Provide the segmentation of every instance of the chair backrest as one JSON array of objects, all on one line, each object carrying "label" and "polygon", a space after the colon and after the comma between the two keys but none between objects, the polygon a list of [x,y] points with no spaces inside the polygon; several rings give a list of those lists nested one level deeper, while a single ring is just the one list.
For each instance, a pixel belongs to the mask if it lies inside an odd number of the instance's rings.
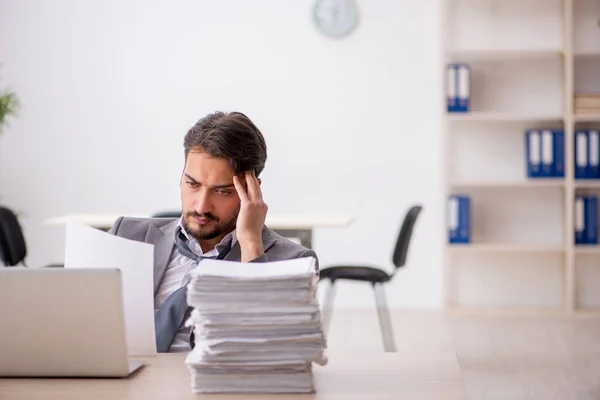
[{"label": "chair backrest", "polygon": [[4,207],[0,207],[0,257],[6,266],[13,266],[23,262],[27,253],[26,244],[21,227],[15,214],[9,209]]},{"label": "chair backrest", "polygon": [[181,217],[182,213],[181,211],[165,211],[161,212],[158,212],[152,215],[152,218],[177,218]]},{"label": "chair backrest", "polygon": [[422,205],[416,205],[411,207],[406,214],[399,233],[393,255],[392,260],[394,265],[399,268],[405,265],[410,241],[415,223],[422,209]]}]

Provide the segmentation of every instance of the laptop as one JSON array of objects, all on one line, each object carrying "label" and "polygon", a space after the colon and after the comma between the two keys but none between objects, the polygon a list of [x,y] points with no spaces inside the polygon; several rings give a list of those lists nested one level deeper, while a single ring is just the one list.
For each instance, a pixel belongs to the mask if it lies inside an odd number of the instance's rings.
[{"label": "laptop", "polygon": [[143,361],[129,361],[126,339],[121,274],[120,269],[20,268],[0,268],[0,377],[126,377],[143,366]]}]

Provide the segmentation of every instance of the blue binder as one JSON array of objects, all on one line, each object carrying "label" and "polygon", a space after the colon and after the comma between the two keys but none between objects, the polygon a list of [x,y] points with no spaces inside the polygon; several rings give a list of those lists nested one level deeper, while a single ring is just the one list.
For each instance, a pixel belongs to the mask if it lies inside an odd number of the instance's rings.
[{"label": "blue binder", "polygon": [[470,197],[463,195],[450,195],[448,201],[448,225],[449,243],[470,243],[471,239],[471,204]]},{"label": "blue binder", "polygon": [[576,131],[574,137],[574,165],[575,179],[586,179],[588,171],[588,136],[586,131]]},{"label": "blue binder", "polygon": [[575,245],[586,244],[585,229],[585,200],[584,196],[576,195],[575,198],[574,208],[575,208],[574,223],[574,227]]},{"label": "blue binder", "polygon": [[454,195],[448,196],[447,213],[447,218],[448,238],[450,243],[460,243],[459,216],[460,211],[459,210],[460,207],[458,198]]},{"label": "blue binder", "polygon": [[536,130],[527,130],[525,137],[525,142],[527,173],[527,177],[532,178],[538,178],[542,176],[541,156],[542,154],[542,142],[540,132]]},{"label": "blue binder", "polygon": [[553,147],[554,151],[554,164],[552,174],[553,177],[565,177],[565,153],[564,130],[553,130],[552,133],[553,133],[554,145]]},{"label": "blue binder", "polygon": [[459,112],[469,112],[471,105],[471,67],[467,64],[457,64],[457,71],[458,81],[457,87],[458,103],[457,107]]},{"label": "blue binder", "polygon": [[456,64],[447,64],[447,112],[458,112],[458,72]]},{"label": "blue binder", "polygon": [[598,220],[597,203],[598,201],[597,196],[586,196],[584,204],[585,212],[585,244],[598,244]]},{"label": "blue binder", "polygon": [[459,213],[459,218],[460,236],[464,243],[469,243],[471,240],[471,202],[469,196],[461,196],[460,199]]},{"label": "blue binder", "polygon": [[600,136],[598,130],[587,130],[588,140],[588,166],[586,176],[587,179],[600,179],[600,166],[599,168],[600,160]]}]

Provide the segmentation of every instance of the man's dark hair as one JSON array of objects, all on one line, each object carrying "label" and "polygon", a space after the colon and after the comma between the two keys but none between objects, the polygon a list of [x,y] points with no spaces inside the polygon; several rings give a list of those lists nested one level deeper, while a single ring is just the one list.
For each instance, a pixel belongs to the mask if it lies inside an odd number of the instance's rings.
[{"label": "man's dark hair", "polygon": [[257,178],[264,168],[267,156],[267,147],[262,133],[247,116],[239,112],[226,113],[218,111],[199,120],[187,133],[184,139],[185,160],[191,150],[197,149],[205,152],[214,157],[228,159],[233,170],[237,174],[247,171],[254,170]]}]

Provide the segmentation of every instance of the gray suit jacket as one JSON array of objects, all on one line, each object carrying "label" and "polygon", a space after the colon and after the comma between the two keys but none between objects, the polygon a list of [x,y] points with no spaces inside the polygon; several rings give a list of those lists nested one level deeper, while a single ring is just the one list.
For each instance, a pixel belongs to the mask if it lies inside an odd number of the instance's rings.
[{"label": "gray suit jacket", "polygon": [[[179,220],[178,218],[136,218],[120,217],[115,222],[109,233],[133,240],[154,244],[154,293],[156,293],[165,273],[174,249],[174,231]],[[277,261],[305,257],[314,257],[318,265],[318,259],[315,252],[279,235],[265,226],[262,232],[263,245],[265,254],[252,262]],[[237,241],[223,260],[241,261],[241,249]]]}]

